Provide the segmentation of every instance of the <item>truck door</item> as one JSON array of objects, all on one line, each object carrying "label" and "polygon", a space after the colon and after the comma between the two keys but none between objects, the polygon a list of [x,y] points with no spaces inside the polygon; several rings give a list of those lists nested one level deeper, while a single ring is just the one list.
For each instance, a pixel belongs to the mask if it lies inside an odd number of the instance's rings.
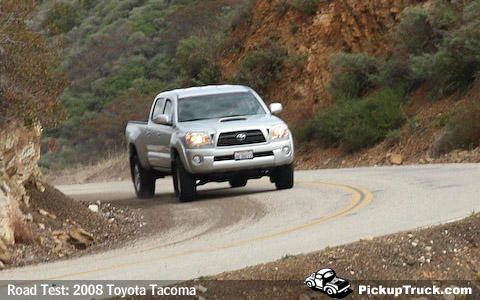
[{"label": "truck door", "polygon": [[152,121],[154,117],[160,114],[165,114],[169,116],[171,121],[173,116],[173,102],[169,99],[157,99],[157,101],[150,117],[147,130],[148,137],[147,138],[149,145],[147,144],[149,165],[166,170],[171,169],[170,146],[170,141],[173,129],[171,124],[168,125],[158,124]]}]

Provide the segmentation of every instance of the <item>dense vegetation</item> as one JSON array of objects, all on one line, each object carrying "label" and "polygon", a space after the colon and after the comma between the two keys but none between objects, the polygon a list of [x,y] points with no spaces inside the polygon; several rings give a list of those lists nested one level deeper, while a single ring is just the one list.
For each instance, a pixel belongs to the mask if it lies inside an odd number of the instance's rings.
[{"label": "dense vegetation", "polygon": [[[330,85],[330,90],[338,102],[326,111],[320,113],[298,132],[300,141],[316,140],[326,147],[334,145],[342,145],[349,151],[354,151],[381,141],[387,137],[392,141],[398,140],[399,133],[398,129],[408,117],[403,109],[407,104],[409,96],[414,90],[421,86],[431,91],[430,96],[432,101],[454,94],[462,95],[476,83],[480,85],[480,0],[469,1],[462,3],[438,0],[431,10],[413,8],[407,11],[400,22],[387,37],[392,47],[388,56],[381,58],[360,54],[339,53],[332,58],[333,78]],[[467,148],[480,145],[479,127],[480,123],[479,103],[474,103],[458,112],[457,115],[444,123],[449,138],[444,141],[443,152],[459,147]]]},{"label": "dense vegetation", "polygon": [[195,85],[222,83],[224,79],[219,66],[220,54],[230,49],[228,34],[238,22],[245,22],[252,8],[253,1],[233,0],[206,0],[202,1],[186,0],[75,0],[67,1],[45,0],[42,6],[43,12],[38,19],[37,25],[53,40],[59,40],[65,45],[64,56],[61,69],[66,72],[71,85],[60,97],[69,118],[58,127],[47,131],[42,142],[43,153],[41,162],[44,166],[51,167],[80,162],[86,162],[100,158],[108,151],[124,150],[124,130],[127,120],[145,119],[152,100],[156,93],[169,89]]},{"label": "dense vegetation", "polygon": [[61,116],[60,104],[57,98],[66,84],[62,74],[55,71],[60,62],[58,54],[54,48],[50,47],[44,37],[30,28],[27,24],[31,19],[35,11],[35,2],[31,0],[1,0],[0,6],[0,127],[11,121],[24,121],[27,125],[40,122],[45,126],[53,125]]}]

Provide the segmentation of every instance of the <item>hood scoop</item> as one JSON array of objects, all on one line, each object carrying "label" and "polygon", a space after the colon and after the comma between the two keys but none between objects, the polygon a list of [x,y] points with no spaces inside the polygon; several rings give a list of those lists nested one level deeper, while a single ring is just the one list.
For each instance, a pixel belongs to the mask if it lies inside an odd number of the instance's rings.
[{"label": "hood scoop", "polygon": [[248,119],[244,117],[229,117],[227,118],[223,118],[219,120],[219,122],[223,122],[238,121],[243,121]]}]

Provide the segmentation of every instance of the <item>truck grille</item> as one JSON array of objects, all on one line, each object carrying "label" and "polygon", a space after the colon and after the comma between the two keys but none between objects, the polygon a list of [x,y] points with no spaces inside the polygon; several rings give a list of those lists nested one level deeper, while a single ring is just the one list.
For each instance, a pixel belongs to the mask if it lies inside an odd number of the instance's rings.
[{"label": "truck grille", "polygon": [[[224,146],[241,145],[248,144],[261,143],[266,142],[265,138],[261,130],[247,130],[245,131],[239,131],[233,132],[221,133],[218,139],[217,146]],[[236,137],[241,134],[245,134],[244,139],[238,138]]]},{"label": "truck grille", "polygon": [[[214,161],[221,161],[234,160],[234,155],[226,155],[224,156],[216,156],[214,157]],[[254,158],[271,156],[275,156],[274,155],[273,151],[268,151],[264,152],[260,152],[254,153]]]}]

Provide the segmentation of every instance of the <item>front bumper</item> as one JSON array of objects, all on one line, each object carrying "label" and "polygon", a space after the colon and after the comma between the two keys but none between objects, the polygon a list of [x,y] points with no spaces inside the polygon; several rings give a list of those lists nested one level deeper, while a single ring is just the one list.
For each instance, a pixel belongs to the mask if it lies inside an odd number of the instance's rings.
[{"label": "front bumper", "polygon": [[[186,149],[185,152],[186,155],[184,164],[188,172],[195,174],[203,174],[219,172],[239,171],[243,170],[268,168],[285,165],[292,163],[294,156],[294,150],[293,141],[290,134],[290,139],[266,143],[245,145],[240,146],[222,147],[199,149]],[[233,156],[235,152],[252,150],[254,154],[272,152],[273,155],[254,157],[253,159],[239,160],[232,159],[216,161],[214,157],[220,157]],[[202,163],[197,163],[193,162],[193,157],[198,155],[202,158]],[[282,149],[286,146],[290,147],[290,151],[287,155]]]}]

